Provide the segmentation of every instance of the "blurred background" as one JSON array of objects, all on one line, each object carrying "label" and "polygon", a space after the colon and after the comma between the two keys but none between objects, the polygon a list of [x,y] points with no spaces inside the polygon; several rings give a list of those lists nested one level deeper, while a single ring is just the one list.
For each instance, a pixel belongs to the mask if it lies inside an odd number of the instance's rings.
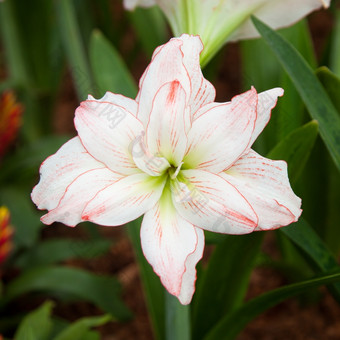
[{"label": "blurred background", "polygon": [[[6,0],[0,4],[0,184],[0,282],[0,332],[6,339],[19,338],[18,327],[27,315],[42,306],[40,320],[48,320],[55,335],[85,316],[90,318],[80,339],[153,339],[153,333],[142,287],[139,267],[135,260],[136,240],[124,227],[107,228],[84,223],[73,229],[57,223],[46,227],[39,220],[41,214],[30,200],[30,192],[39,179],[39,167],[42,161],[76,133],[73,123],[74,112],[80,102],[90,94],[99,99],[108,89],[134,98],[139,79],[150,61],[153,50],[171,37],[171,33],[162,14],[156,7],[126,12],[119,0],[34,0],[28,1]],[[256,145],[258,151],[265,156],[283,137],[310,120],[299,96],[273,54],[261,39],[226,45],[203,71],[205,75],[216,87],[217,101],[227,101],[253,84],[259,92],[273,87],[282,86],[286,92],[263,135]],[[340,339],[340,307],[327,290],[324,288],[307,292],[298,298],[281,303],[252,321],[239,336],[240,340],[265,339]],[[295,191],[303,200],[304,216],[338,259],[340,248],[340,176],[331,161],[321,140],[318,136],[305,168],[293,185]],[[331,8],[314,13],[308,19],[280,32],[298,49],[313,68],[326,64],[339,78],[340,74],[340,26],[339,1],[334,1]],[[280,286],[306,278],[313,272],[312,267],[286,238],[268,231],[250,279],[247,299]],[[199,266],[203,268],[215,246],[215,240],[208,237],[204,258]],[[98,318],[104,313],[112,314],[114,318]]]}]

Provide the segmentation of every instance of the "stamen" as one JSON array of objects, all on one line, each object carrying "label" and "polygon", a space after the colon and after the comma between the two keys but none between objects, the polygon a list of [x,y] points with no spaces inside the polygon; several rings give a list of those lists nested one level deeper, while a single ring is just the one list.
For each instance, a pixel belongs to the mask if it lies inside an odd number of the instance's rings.
[{"label": "stamen", "polygon": [[172,178],[170,179],[175,179],[177,176],[181,168],[181,167],[184,163],[185,162],[181,162],[179,166],[177,168],[175,172],[170,176]]}]

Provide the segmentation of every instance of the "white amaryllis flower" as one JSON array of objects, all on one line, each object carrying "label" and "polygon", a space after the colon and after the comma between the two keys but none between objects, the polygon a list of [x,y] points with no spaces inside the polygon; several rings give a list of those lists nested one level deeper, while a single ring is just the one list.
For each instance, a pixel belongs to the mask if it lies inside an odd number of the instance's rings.
[{"label": "white amaryllis flower", "polygon": [[301,213],[301,200],[292,192],[287,175],[287,166],[285,162],[266,159],[251,149],[253,143],[270,119],[271,109],[276,105],[277,97],[283,95],[283,89],[277,88],[258,94],[254,88],[225,103],[215,103],[215,88],[203,77],[199,62],[199,55],[203,47],[200,38],[196,36],[182,35],[157,48],[148,67],[140,80],[139,92],[135,100],[108,92],[100,101],[90,97],[80,105],[75,114],[75,126],[79,134],[65,144],[41,165],[41,180],[32,193],[32,198],[39,208],[50,210],[41,220],[46,225],[58,221],[71,226],[83,221],[89,221],[106,226],[122,225],[144,214],[141,230],[141,241],[144,254],[168,291],[179,298],[182,304],[188,304],[192,299],[196,277],[195,266],[202,256],[204,245],[204,230],[233,234],[243,234],[285,226],[297,220]]},{"label": "white amaryllis flower", "polygon": [[125,8],[131,10],[138,6],[147,7],[155,5],[159,6],[165,14],[172,28],[174,35],[178,36],[183,33],[195,34],[200,35],[205,47],[203,53],[201,62],[204,64],[215,54],[226,41],[232,41],[259,37],[258,33],[251,21],[249,16],[254,15],[271,27],[275,29],[286,27],[296,22],[307,15],[311,12],[322,7],[328,8],[331,0],[124,0],[124,4]]}]

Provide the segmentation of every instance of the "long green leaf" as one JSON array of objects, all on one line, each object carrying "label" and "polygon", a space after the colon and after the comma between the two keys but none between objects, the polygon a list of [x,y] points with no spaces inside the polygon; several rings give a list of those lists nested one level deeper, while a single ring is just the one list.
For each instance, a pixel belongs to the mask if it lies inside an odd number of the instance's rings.
[{"label": "long green leaf", "polygon": [[244,298],[248,286],[250,275],[256,260],[263,238],[263,233],[260,232],[247,235],[237,236],[228,235],[223,243],[218,244],[210,260],[206,271],[200,275],[197,283],[197,287],[193,305],[193,339],[202,339],[207,332],[215,325],[222,316],[240,306]]},{"label": "long green leaf", "polygon": [[318,78],[324,87],[333,103],[338,111],[340,116],[340,98],[339,94],[340,84],[340,76],[338,76],[329,70],[327,67],[323,66],[324,67],[321,67],[316,70],[316,74]]},{"label": "long green leaf", "polygon": [[135,31],[146,53],[147,53],[150,58],[153,52],[154,52],[155,48],[165,43],[168,35],[167,31],[167,27],[165,19],[160,9],[156,6],[154,7],[145,9],[141,8],[137,8],[132,12],[129,13],[129,17],[135,29]]},{"label": "long green leaf", "polygon": [[294,183],[297,181],[303,170],[306,164],[314,145],[316,138],[318,134],[318,125],[317,121],[312,121],[295,130],[288,135],[283,139],[271,150],[267,156],[268,158],[273,159],[285,160],[288,164],[288,174],[291,182]]},{"label": "long green leaf", "polygon": [[[299,221],[287,227],[280,229],[280,232],[284,234],[300,248],[304,251],[304,252],[313,263],[315,267],[324,272],[335,270],[340,270],[340,268],[335,257],[316,233],[308,224],[304,219],[300,218]],[[332,288],[332,292],[335,298],[340,302],[340,283],[336,283]]]},{"label": "long green leaf", "polygon": [[57,263],[71,258],[82,258],[91,259],[103,254],[109,250],[110,245],[110,241],[104,239],[100,239],[84,241],[68,239],[53,239],[41,242],[31,249],[26,251],[16,259],[15,265],[21,268],[32,268],[35,266],[40,266]]},{"label": "long green leaf", "polygon": [[340,118],[333,104],[311,68],[296,50],[285,40],[277,33],[256,18],[252,18],[254,24],[259,32],[274,52],[284,68],[292,80],[304,102],[312,118],[318,120],[321,135],[337,167],[340,171]]},{"label": "long green leaf", "polygon": [[106,39],[100,31],[95,30],[91,36],[90,45],[90,59],[95,79],[98,95],[103,96],[107,90],[108,91],[125,95],[134,98],[137,92],[137,88],[134,80],[131,74],[127,68],[123,60],[112,44]]},{"label": "long green leaf", "polygon": [[27,248],[33,246],[37,242],[42,225],[39,219],[39,214],[32,203],[28,192],[20,188],[10,187],[2,187],[0,190],[0,204],[5,205],[9,208],[11,215],[11,223],[15,230],[14,238],[16,246]]},{"label": "long green leaf", "polygon": [[325,274],[322,276],[294,284],[288,285],[271,291],[251,300],[245,304],[236,311],[224,317],[219,324],[214,327],[204,339],[207,340],[233,340],[241,330],[253,319],[268,309],[289,298],[305,292],[307,289],[333,283],[340,282],[340,273],[335,274]]},{"label": "long green leaf", "polygon": [[31,292],[42,291],[56,292],[66,294],[70,294],[76,298],[91,302],[95,304],[103,310],[109,313],[119,319],[126,319],[132,316],[130,312],[120,299],[120,286],[117,280],[112,277],[96,275],[79,269],[53,266],[47,267],[39,267],[25,272],[17,278],[13,280],[7,285],[4,299],[0,302],[2,307],[14,299],[25,293]]},{"label": "long green leaf", "polygon": [[49,339],[49,335],[52,329],[51,313],[53,306],[53,302],[47,301],[40,307],[27,315],[22,321],[16,333],[14,338],[17,340],[45,340]]},{"label": "long green leaf", "polygon": [[97,327],[103,325],[108,322],[112,319],[112,315],[104,315],[96,317],[88,317],[80,319],[75,322],[62,331],[62,332],[52,340],[83,340],[86,333],[88,333],[89,329],[93,327]]}]

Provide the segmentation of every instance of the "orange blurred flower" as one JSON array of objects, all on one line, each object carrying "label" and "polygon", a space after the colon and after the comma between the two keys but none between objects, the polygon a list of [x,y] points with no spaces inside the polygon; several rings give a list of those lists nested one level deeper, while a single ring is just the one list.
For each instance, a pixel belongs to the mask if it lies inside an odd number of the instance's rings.
[{"label": "orange blurred flower", "polygon": [[23,110],[22,105],[16,102],[16,97],[12,91],[6,91],[1,94],[0,99],[0,158],[4,155],[8,147],[13,141],[16,138],[18,130],[21,124],[21,118]]},{"label": "orange blurred flower", "polygon": [[9,224],[10,220],[10,213],[8,209],[6,207],[2,206],[1,208],[0,206],[0,264],[2,264],[6,259],[10,253],[13,247],[12,241],[13,229]]}]

